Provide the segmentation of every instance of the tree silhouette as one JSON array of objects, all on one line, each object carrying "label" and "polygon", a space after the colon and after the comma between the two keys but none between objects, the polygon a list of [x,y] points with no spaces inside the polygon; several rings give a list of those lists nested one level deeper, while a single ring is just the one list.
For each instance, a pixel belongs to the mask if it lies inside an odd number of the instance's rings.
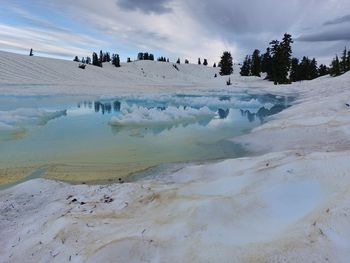
[{"label": "tree silhouette", "polygon": [[260,52],[257,48],[253,53],[252,55],[251,62],[251,74],[252,76],[256,76],[260,77],[261,69],[261,61]]},{"label": "tree silhouette", "polygon": [[225,51],[221,57],[220,66],[221,64],[220,75],[229,75],[233,73],[233,61],[231,53],[227,51]]}]

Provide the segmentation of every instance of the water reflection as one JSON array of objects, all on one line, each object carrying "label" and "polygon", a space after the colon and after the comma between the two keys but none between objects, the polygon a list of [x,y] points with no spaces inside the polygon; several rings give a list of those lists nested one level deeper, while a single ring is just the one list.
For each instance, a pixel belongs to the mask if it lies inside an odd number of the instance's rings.
[{"label": "water reflection", "polygon": [[94,110],[96,113],[109,114],[113,113],[114,112],[120,112],[121,106],[121,102],[117,101],[105,102],[97,101],[91,102],[93,101],[82,101],[84,102],[79,102],[77,105],[78,108],[92,109],[92,106],[94,106]]},{"label": "water reflection", "polygon": [[275,105],[269,109],[268,109],[264,107],[259,108],[259,110],[255,113],[253,113],[249,110],[240,110],[242,117],[246,117],[247,118],[249,122],[254,122],[258,117],[261,123],[265,121],[263,120],[267,117],[277,114],[281,112],[285,109],[291,106],[289,105],[284,105],[278,104],[276,105]]},{"label": "water reflection", "polygon": [[218,110],[219,118],[222,119],[228,118],[226,117],[229,115],[230,109],[222,110],[224,109],[219,108]]}]

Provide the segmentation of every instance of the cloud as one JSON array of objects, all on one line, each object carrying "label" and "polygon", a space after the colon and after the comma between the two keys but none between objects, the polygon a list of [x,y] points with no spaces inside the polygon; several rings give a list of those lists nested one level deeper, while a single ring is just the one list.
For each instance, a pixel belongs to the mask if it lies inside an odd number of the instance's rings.
[{"label": "cloud", "polygon": [[350,39],[350,27],[345,25],[341,26],[337,25],[338,26],[333,26],[330,28],[322,29],[319,31],[309,33],[301,35],[297,40],[299,41],[308,42],[321,42],[342,41],[349,41]]},{"label": "cloud", "polygon": [[[295,0],[287,1],[265,0],[190,0],[105,0],[101,1],[91,0],[28,0],[28,4],[17,5],[21,10],[8,15],[8,20],[13,21],[16,17],[20,20],[27,20],[26,24],[19,25],[7,23],[6,14],[0,11],[2,18],[0,25],[10,25],[14,28],[26,29],[29,25],[33,30],[42,31],[37,38],[32,39],[28,36],[15,33],[8,33],[5,39],[0,33],[0,38],[8,43],[22,43],[26,46],[30,43],[37,42],[49,52],[54,52],[46,45],[55,45],[65,49],[68,54],[70,48],[76,52],[76,48],[97,50],[101,49],[119,53],[123,57],[135,57],[138,51],[146,51],[176,59],[180,57],[183,61],[186,58],[194,62],[200,57],[209,59],[209,63],[217,61],[224,50],[231,51],[236,61],[243,59],[245,55],[257,48],[263,51],[272,39],[280,39],[286,31],[294,36],[300,36],[297,42],[306,44],[295,44],[295,53],[299,55],[316,56],[329,53],[332,57],[334,45],[323,44],[329,42],[335,43],[338,39],[344,46],[344,41],[348,41],[349,30],[345,28],[347,16],[342,17],[343,11],[350,8],[350,2],[346,0]],[[323,26],[325,17],[339,17],[338,19],[327,21],[327,25]],[[14,0],[3,0],[7,6],[13,6],[13,2],[22,2]],[[54,15],[57,11],[62,17],[58,20]],[[318,49],[322,40],[322,51]],[[0,42],[0,48],[5,47]]]},{"label": "cloud", "polygon": [[51,31],[29,27],[22,27],[0,24],[0,46],[8,50],[12,50],[16,49],[23,52],[27,51],[32,48],[38,53],[51,54],[60,57],[72,57],[76,55],[81,56],[91,55],[91,45],[96,46],[100,46],[106,44],[103,42],[83,35],[75,34],[59,31]]},{"label": "cloud", "polygon": [[347,15],[340,17],[337,18],[332,20],[327,21],[322,25],[336,25],[338,24],[350,22],[350,14],[348,15]]},{"label": "cloud", "polygon": [[142,0],[118,0],[117,3],[120,7],[126,10],[134,11],[138,11],[146,13],[151,13],[162,14],[172,12],[172,8],[168,6],[168,5],[171,0],[150,0],[146,1]]}]

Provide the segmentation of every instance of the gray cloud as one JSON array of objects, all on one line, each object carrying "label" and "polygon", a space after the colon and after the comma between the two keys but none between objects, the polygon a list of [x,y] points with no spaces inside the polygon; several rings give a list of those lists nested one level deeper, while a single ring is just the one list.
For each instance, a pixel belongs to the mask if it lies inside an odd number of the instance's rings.
[{"label": "gray cloud", "polygon": [[172,12],[172,7],[171,9],[168,5],[171,0],[147,0],[149,1],[141,0],[118,0],[117,2],[118,6],[119,6],[124,9],[129,10],[135,11],[136,10],[145,13],[153,13],[162,14]]},{"label": "gray cloud", "polygon": [[[106,50],[111,49],[118,50],[122,56],[132,56],[141,50],[148,51],[175,58],[179,56],[194,61],[200,56],[205,56],[212,61],[218,59],[222,51],[226,49],[231,51],[236,61],[242,60],[246,54],[250,53],[256,48],[264,51],[272,39],[281,39],[282,35],[287,32],[299,37],[293,48],[295,56],[319,56],[326,57],[327,52],[330,58],[341,45],[348,45],[350,33],[347,28],[349,16],[342,16],[345,10],[350,9],[350,0],[293,0],[289,1],[267,0],[122,0],[105,0],[97,2],[96,0],[36,0],[31,2],[31,7],[57,11],[66,18],[65,22],[72,21],[80,27],[69,27],[69,22],[60,24],[57,20],[44,16],[25,5],[16,5],[28,12],[17,12],[17,16],[21,16],[21,21],[26,20],[26,24],[49,31],[58,32],[60,28],[69,28],[72,37],[76,34],[88,35],[93,39],[99,39],[105,42],[100,48]],[[78,47],[78,43],[72,44],[73,40],[69,39],[60,45],[68,47]],[[13,35],[28,42],[30,38],[20,34],[16,34],[9,31],[8,35]],[[3,0],[7,6],[13,6],[14,1],[20,3],[20,0]],[[338,18],[326,22],[325,17]],[[97,46],[90,41],[86,41],[91,46]],[[49,23],[41,23],[43,19]],[[56,42],[62,42],[60,37]]]},{"label": "gray cloud", "polygon": [[298,41],[311,42],[319,42],[340,41],[349,41],[350,39],[350,28],[334,28],[333,30],[329,30],[315,33],[306,34],[301,36],[297,39]]},{"label": "gray cloud", "polygon": [[332,20],[327,21],[322,25],[334,25],[343,23],[350,22],[350,14],[348,15],[347,15],[340,17],[337,18]]}]

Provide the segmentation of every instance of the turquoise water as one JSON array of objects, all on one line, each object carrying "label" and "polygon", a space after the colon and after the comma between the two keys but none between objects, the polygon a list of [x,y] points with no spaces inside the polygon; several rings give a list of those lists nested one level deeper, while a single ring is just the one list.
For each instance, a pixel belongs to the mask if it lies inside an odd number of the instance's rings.
[{"label": "turquoise water", "polygon": [[[21,180],[41,168],[40,176],[75,182],[91,182],[109,180],[115,180],[160,164],[211,160],[240,157],[248,154],[239,145],[232,143],[229,139],[247,132],[264,122],[268,116],[278,113],[289,105],[293,99],[268,95],[250,95],[243,93],[204,93],[200,94],[169,94],[127,95],[111,97],[67,96],[35,96],[31,97],[11,96],[0,96],[0,169],[1,182],[6,182],[6,176],[11,182]],[[17,174],[12,180],[10,176]]]}]

